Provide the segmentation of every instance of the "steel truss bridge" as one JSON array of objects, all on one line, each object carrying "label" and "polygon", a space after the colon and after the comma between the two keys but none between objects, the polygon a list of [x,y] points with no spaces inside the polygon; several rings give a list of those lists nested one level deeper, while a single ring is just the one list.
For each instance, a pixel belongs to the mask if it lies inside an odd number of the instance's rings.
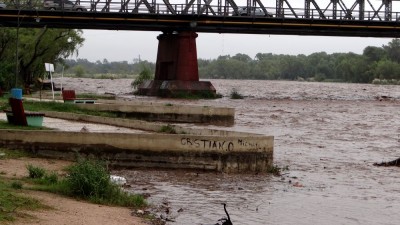
[{"label": "steel truss bridge", "polygon": [[[9,1],[5,0],[8,6],[6,9],[0,9],[0,27],[35,27],[91,29],[128,30],[174,32],[187,31],[217,33],[281,34],[333,36],[396,37],[400,37],[400,3],[396,0],[306,0],[302,1],[296,0],[72,0],[75,4],[85,6],[88,11],[44,10],[42,0],[13,0]],[[270,16],[255,15],[252,10],[256,10]],[[394,10],[396,3],[398,11]],[[245,11],[240,9],[247,6]]]}]

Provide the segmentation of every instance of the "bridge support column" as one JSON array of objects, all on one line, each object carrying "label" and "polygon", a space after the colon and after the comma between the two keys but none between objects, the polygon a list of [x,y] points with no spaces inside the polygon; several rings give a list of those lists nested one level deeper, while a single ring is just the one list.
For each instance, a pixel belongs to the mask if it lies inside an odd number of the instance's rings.
[{"label": "bridge support column", "polygon": [[196,43],[197,33],[189,31],[177,33],[163,33],[157,37],[159,41],[156,66],[155,76],[154,80],[145,82],[139,86],[138,91],[139,95],[160,96],[169,97],[184,94],[188,94],[214,96],[216,95],[216,91],[210,81],[199,81],[197,55]]}]

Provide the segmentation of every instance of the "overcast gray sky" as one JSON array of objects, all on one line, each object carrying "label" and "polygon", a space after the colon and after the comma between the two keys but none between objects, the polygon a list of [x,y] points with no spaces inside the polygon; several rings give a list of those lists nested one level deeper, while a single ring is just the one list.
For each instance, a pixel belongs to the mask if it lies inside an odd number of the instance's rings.
[{"label": "overcast gray sky", "polygon": [[[207,59],[214,59],[221,55],[234,55],[238,53],[243,53],[248,55],[253,58],[257,53],[289,54],[293,55],[302,54],[307,54],[324,51],[328,53],[343,52],[352,52],[361,54],[364,48],[368,46],[375,46],[379,47],[391,41],[391,38],[368,38],[346,37],[293,36],[273,35],[221,34],[202,33],[198,33],[197,44],[197,48],[198,58]],[[86,40],[83,46],[79,50],[79,55],[71,58],[85,58],[92,61],[107,59],[109,61],[126,61],[131,62],[139,57],[143,60],[156,61],[158,41],[157,36],[162,32],[128,31],[86,30],[83,35]],[[304,8],[304,0],[289,0],[292,7]],[[275,7],[276,0],[261,0],[266,7]],[[323,8],[329,4],[329,0],[317,0],[316,2]],[[400,2],[393,2],[393,12],[400,11]],[[378,9],[383,1],[371,0],[372,4]],[[344,0],[348,9],[356,0]],[[245,5],[246,0],[234,0],[239,5]],[[169,0],[172,4],[183,0]],[[366,11],[370,10],[368,5],[366,2]]]},{"label": "overcast gray sky", "polygon": [[[197,44],[197,48],[198,58],[207,59],[214,59],[221,55],[234,55],[238,53],[243,53],[248,55],[253,58],[258,53],[289,54],[293,55],[302,54],[308,55],[314,52],[319,52],[324,51],[328,53],[343,52],[352,52],[361,54],[364,48],[368,46],[375,46],[380,47],[393,39],[387,38],[368,38],[346,37],[326,37],[314,36],[258,35],[236,34],[220,34],[198,33]],[[84,58],[93,61],[106,59],[109,61],[126,61],[131,62],[139,57],[143,60],[155,62],[157,54],[157,49],[158,43],[157,36],[162,32],[125,31],[84,30],[84,37],[86,40],[83,46],[79,50],[79,55],[71,58]]]}]

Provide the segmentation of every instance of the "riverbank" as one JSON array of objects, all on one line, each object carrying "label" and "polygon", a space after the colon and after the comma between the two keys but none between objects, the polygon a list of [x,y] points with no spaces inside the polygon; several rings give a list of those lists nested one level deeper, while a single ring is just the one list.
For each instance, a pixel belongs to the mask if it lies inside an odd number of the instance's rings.
[{"label": "riverbank", "polygon": [[[23,212],[30,216],[18,217],[16,221],[4,224],[22,225],[26,224],[35,225],[51,225],[58,224],[81,225],[95,225],[99,224],[116,225],[126,224],[127,225],[148,225],[152,223],[131,214],[136,212],[128,208],[94,204],[81,200],[65,197],[50,193],[38,191],[24,190],[16,192],[19,194],[32,197],[48,207],[44,209]],[[16,159],[0,159],[0,169],[1,177],[8,179],[22,179],[28,177],[27,165],[37,166],[45,169],[48,171],[54,171],[58,173],[64,173],[64,168],[72,163],[70,161],[24,157]]]},{"label": "riverbank", "polygon": [[[377,167],[372,164],[399,158],[400,116],[400,86],[363,84],[294,82],[286,81],[222,80],[211,80],[218,92],[226,96],[220,99],[207,100],[163,99],[151,97],[131,96],[130,80],[123,80],[70,78],[64,82],[64,87],[75,90],[79,93],[89,92],[103,94],[107,92],[115,93],[118,99],[125,101],[146,101],[167,104],[209,105],[235,108],[235,125],[222,129],[243,132],[249,132],[274,136],[274,163],[283,168],[288,167],[281,178],[270,175],[234,175],[219,173],[196,173],[185,171],[134,169],[113,171],[117,175],[126,177],[130,192],[145,194],[159,216],[167,216],[176,222],[166,222],[170,225],[203,224],[214,224],[225,215],[221,203],[226,203],[233,224],[250,225],[264,225],[267,220],[269,224],[290,225],[322,224],[327,225],[346,224],[350,225],[365,224],[380,224],[395,225],[400,218],[399,191],[400,177],[393,175],[399,173],[399,167]],[[236,88],[246,99],[233,100],[227,97],[232,88]],[[187,127],[216,127],[186,124]]]}]

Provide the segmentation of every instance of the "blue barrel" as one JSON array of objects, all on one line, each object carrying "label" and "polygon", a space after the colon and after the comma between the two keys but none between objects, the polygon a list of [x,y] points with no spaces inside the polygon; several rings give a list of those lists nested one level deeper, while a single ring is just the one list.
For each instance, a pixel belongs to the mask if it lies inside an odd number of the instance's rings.
[{"label": "blue barrel", "polygon": [[15,88],[11,89],[11,92],[12,98],[18,99],[22,100],[22,89],[18,88]]}]

